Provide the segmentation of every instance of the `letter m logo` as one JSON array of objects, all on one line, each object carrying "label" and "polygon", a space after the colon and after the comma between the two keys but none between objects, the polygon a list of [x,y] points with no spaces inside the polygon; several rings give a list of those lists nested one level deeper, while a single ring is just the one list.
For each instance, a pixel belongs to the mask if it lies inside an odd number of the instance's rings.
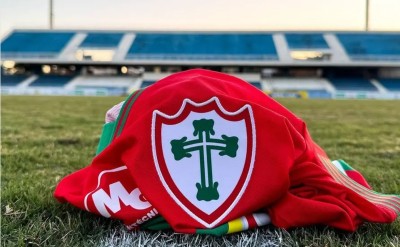
[{"label": "letter m logo", "polygon": [[121,201],[125,205],[133,208],[138,210],[142,210],[151,207],[151,203],[144,201],[140,198],[141,194],[140,190],[137,187],[130,192],[128,192],[122,184],[122,183],[118,181],[109,185],[109,195],[102,189],[98,190],[92,194],[92,198],[95,206],[99,213],[108,218],[112,216],[108,210],[115,214],[121,210]]},{"label": "letter m logo", "polygon": [[[97,179],[91,179],[91,185],[95,188],[86,194],[83,201],[84,207],[87,211],[96,213],[108,218],[112,217],[116,219],[127,220],[131,221],[131,220],[144,215],[143,210],[153,207],[143,196],[141,192],[133,181],[128,171],[126,165],[107,170],[103,170],[97,175]],[[94,186],[94,182],[98,182],[96,186]]]},{"label": "letter m logo", "polygon": [[111,216],[107,209],[107,207],[111,212],[116,213],[121,210],[121,206],[120,202],[135,209],[142,210],[150,207],[151,206],[149,202],[140,200],[140,196],[141,194],[139,189],[137,188],[133,190],[129,193],[120,182],[116,182],[110,185],[110,192],[109,196],[102,188],[92,194],[92,198],[95,206],[99,213],[105,217],[109,218]]}]

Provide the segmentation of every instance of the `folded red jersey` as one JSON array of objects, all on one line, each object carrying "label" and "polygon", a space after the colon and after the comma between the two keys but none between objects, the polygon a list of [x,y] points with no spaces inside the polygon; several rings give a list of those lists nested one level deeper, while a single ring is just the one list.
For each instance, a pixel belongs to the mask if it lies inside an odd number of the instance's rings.
[{"label": "folded red jersey", "polygon": [[311,138],[303,121],[271,98],[245,81],[222,73],[197,69],[173,74],[144,89],[135,92],[126,99],[119,111],[118,117],[104,126],[97,154],[90,165],[64,178],[56,188],[55,197],[61,202],[68,202],[79,208],[104,216],[122,220],[128,228],[155,229],[171,228],[180,233],[200,233],[220,235],[252,228],[270,223],[278,227],[288,228],[318,224],[326,225],[353,232],[363,221],[389,223],[395,220],[400,211],[400,197],[395,195],[385,195],[373,192],[363,176],[341,160],[331,162],[325,153]]}]

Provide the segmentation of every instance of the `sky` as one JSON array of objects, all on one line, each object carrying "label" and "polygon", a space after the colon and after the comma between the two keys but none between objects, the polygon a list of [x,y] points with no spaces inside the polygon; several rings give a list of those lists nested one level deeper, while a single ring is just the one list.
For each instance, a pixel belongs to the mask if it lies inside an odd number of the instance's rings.
[{"label": "sky", "polygon": [[[301,30],[365,30],[365,12],[366,0],[226,0],[54,0],[54,29],[92,29],[101,30],[106,29],[137,30],[217,30],[236,31],[240,30],[251,31]],[[49,0],[0,0],[0,37],[3,37],[13,29],[47,29],[49,25]],[[400,0],[370,0],[370,31],[400,31]]]}]

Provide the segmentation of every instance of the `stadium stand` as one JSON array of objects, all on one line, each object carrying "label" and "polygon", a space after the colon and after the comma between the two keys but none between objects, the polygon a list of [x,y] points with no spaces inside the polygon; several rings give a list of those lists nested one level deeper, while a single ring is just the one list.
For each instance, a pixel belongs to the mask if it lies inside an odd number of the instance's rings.
[{"label": "stadium stand", "polygon": [[1,44],[2,54],[2,58],[15,58],[19,57],[40,58],[51,58],[57,56],[60,52],[66,45],[75,33],[73,32],[63,32],[27,31],[14,31],[11,35],[6,38]]},{"label": "stadium stand", "polygon": [[28,78],[30,77],[27,75],[2,75],[1,78],[1,83],[2,87],[15,87],[22,82]]},{"label": "stadium stand", "polygon": [[322,33],[307,33],[303,34],[299,33],[292,33],[290,34],[285,34],[285,37],[287,42],[290,49],[328,49],[329,47],[327,43],[324,38]]},{"label": "stadium stand", "polygon": [[381,34],[373,33],[340,33],[336,35],[352,60],[400,60],[400,33],[379,33]]},{"label": "stadium stand", "polygon": [[69,82],[72,80],[73,76],[68,76],[48,75],[43,75],[41,76],[40,76],[35,80],[29,84],[29,87],[63,87]]},{"label": "stadium stand", "polygon": [[391,91],[400,91],[400,78],[381,78],[383,79],[378,79],[378,80],[381,84],[383,86],[388,90]]},{"label": "stadium stand", "polygon": [[130,48],[126,57],[128,59],[162,59],[215,60],[235,60],[239,59],[248,60],[276,60],[278,59],[274,43],[271,34],[206,34],[208,33],[198,34],[166,33],[137,33],[135,40]]},{"label": "stadium stand", "polygon": [[117,47],[122,38],[124,34],[120,32],[116,33],[101,33],[95,32],[97,33],[88,33],[86,37],[80,45],[79,47],[101,48],[108,48]]},{"label": "stadium stand", "polygon": [[14,30],[1,41],[2,51],[1,58],[2,94],[12,94],[97,95],[118,95],[125,94],[146,86],[172,73],[193,68],[204,68],[229,73],[251,83],[258,88],[277,97],[340,98],[377,98],[400,99],[400,32],[153,32],[77,30]]},{"label": "stadium stand", "polygon": [[336,90],[351,91],[377,91],[377,88],[368,80],[360,78],[329,78],[330,81],[336,89]]}]

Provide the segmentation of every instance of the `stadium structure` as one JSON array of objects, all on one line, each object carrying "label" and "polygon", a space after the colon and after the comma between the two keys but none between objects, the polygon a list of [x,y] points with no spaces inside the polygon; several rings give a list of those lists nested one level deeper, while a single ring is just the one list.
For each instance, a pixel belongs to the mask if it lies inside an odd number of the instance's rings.
[{"label": "stadium structure", "polygon": [[140,88],[148,86],[169,74],[192,68],[204,68],[228,73],[240,77],[269,94],[276,97],[329,98],[371,98],[400,99],[400,32],[203,32],[158,32],[71,30],[13,30],[1,41],[1,94],[26,95],[124,95]]}]

